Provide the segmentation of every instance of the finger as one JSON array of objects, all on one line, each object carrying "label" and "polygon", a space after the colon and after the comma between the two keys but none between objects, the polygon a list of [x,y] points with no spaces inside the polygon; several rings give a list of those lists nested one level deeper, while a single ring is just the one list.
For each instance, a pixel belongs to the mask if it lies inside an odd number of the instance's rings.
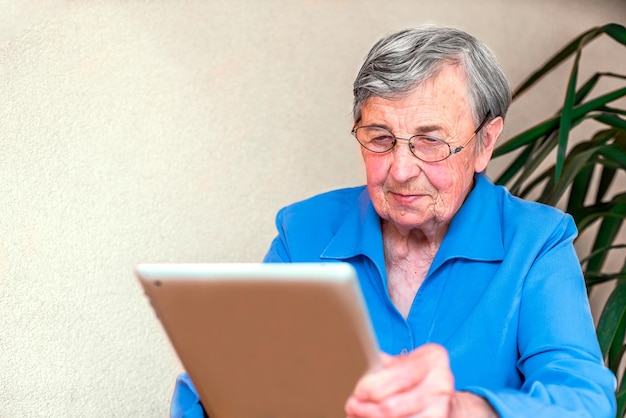
[{"label": "finger", "polygon": [[428,418],[448,417],[452,395],[449,391],[427,396],[420,396],[418,391],[408,391],[395,394],[379,402],[363,401],[354,397],[350,398],[346,405],[346,413],[348,417],[360,418],[371,417],[430,417]]},{"label": "finger", "polygon": [[386,397],[393,393],[403,391],[414,385],[422,379],[423,373],[420,366],[412,364],[396,357],[389,357],[383,360],[383,368],[370,372],[360,379],[355,388],[354,393],[356,396],[364,400],[377,401]]},{"label": "finger", "polygon": [[392,363],[394,359],[394,356],[388,354],[383,352],[381,352],[380,355],[381,360],[381,364],[384,366],[386,366]]},{"label": "finger", "polygon": [[430,343],[417,349],[405,356],[383,357],[383,368],[367,374],[356,385],[354,394],[358,399],[376,402],[389,396],[394,393],[400,393],[420,384],[429,373],[440,370],[449,371],[449,364],[447,353],[444,348]]}]

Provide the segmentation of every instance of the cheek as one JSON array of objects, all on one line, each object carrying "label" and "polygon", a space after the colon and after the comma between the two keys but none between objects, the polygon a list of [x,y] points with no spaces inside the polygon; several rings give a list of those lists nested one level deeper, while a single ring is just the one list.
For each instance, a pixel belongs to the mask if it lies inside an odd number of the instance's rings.
[{"label": "cheek", "polygon": [[451,205],[455,206],[457,201],[464,198],[463,194],[465,194],[468,182],[472,183],[473,173],[467,160],[457,162],[457,165],[453,164],[445,166],[437,166],[432,168],[427,175],[432,186],[437,190],[440,203],[444,204],[447,206]]},{"label": "cheek", "polygon": [[464,161],[457,166],[456,169],[451,172],[451,182],[450,189],[451,191],[450,196],[455,202],[455,206],[461,206],[472,186],[474,174],[473,161],[472,159],[464,159]]},{"label": "cheek", "polygon": [[362,153],[367,182],[368,186],[371,187],[382,186],[387,176],[388,168],[387,158],[383,155],[373,155],[370,153],[366,154]]},{"label": "cheek", "polygon": [[460,157],[456,161],[452,161],[450,165],[449,169],[453,176],[455,176],[457,180],[462,183],[464,179],[465,180],[473,178],[476,159],[476,152],[475,148],[471,148],[463,151],[469,151],[464,154],[456,155],[456,157]]}]

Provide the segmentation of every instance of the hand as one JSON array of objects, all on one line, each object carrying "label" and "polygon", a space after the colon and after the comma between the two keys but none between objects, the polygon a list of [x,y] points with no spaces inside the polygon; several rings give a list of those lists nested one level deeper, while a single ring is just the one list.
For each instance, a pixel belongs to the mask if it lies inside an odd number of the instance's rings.
[{"label": "hand", "polygon": [[454,394],[454,379],[450,369],[447,351],[441,346],[434,344],[427,344],[413,351],[405,356],[389,356],[382,353],[382,361],[383,367],[366,375],[358,382],[352,395],[346,403],[346,411],[348,418],[387,417],[412,417],[449,418],[451,405]]}]

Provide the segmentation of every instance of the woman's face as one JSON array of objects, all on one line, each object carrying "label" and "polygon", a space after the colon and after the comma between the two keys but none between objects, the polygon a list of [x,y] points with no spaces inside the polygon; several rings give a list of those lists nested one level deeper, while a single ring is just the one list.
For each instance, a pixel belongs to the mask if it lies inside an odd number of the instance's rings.
[{"label": "woman's face", "polygon": [[[439,162],[429,163],[421,161],[411,153],[406,142],[400,140],[389,153],[377,154],[361,148],[365,166],[368,190],[375,208],[382,219],[392,222],[399,230],[409,232],[415,228],[424,232],[435,231],[442,225],[446,227],[465,199],[472,187],[474,173],[484,171],[491,156],[495,141],[502,128],[502,118],[497,118],[484,126],[485,146],[478,148],[476,137],[459,153]],[[371,96],[362,107],[362,118],[358,126],[375,125],[387,128],[397,137],[409,138],[420,133],[437,137],[449,143],[453,149],[466,143],[476,128],[473,120],[463,73],[457,66],[447,65],[434,77],[423,83],[400,99],[390,100]]]}]

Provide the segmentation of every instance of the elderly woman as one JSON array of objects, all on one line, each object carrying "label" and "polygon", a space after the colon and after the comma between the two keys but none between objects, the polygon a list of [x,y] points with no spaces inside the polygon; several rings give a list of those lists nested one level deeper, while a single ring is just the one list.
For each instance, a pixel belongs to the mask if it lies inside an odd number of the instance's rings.
[{"label": "elderly woman", "polygon": [[[604,367],[573,242],[577,232],[571,217],[554,208],[514,198],[506,189],[493,185],[483,174],[502,128],[511,97],[505,76],[490,51],[471,35],[451,28],[427,27],[397,32],[379,41],[370,51],[354,83],[354,135],[361,147],[368,186],[329,192],[282,209],[277,216],[278,235],[265,258],[266,262],[348,262],[355,267],[380,347],[384,367],[361,378],[345,406],[348,417],[614,417],[614,376]],[[179,379],[172,410],[174,415],[201,407],[186,374]]]}]

